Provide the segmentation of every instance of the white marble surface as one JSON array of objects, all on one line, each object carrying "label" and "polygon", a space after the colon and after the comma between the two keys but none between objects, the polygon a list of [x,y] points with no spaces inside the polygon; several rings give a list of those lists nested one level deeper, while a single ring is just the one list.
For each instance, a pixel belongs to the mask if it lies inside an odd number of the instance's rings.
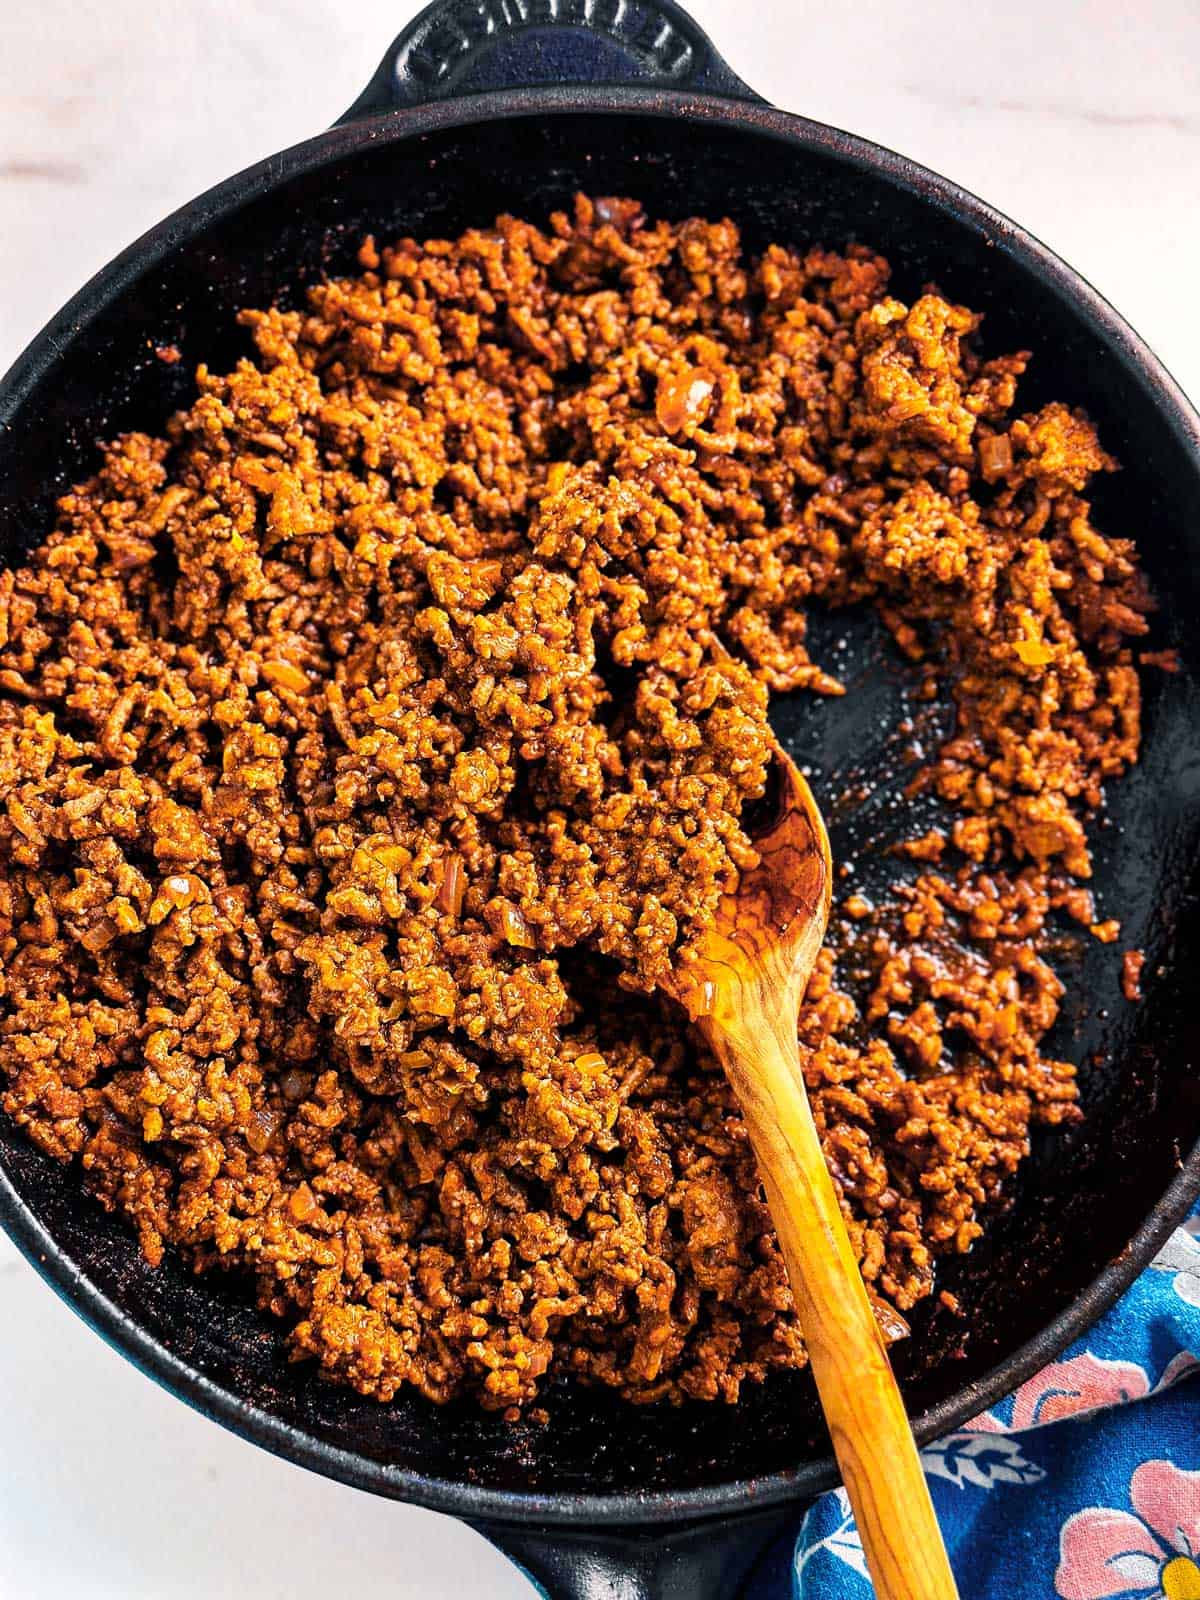
[{"label": "white marble surface", "polygon": [[[1195,0],[1006,0],[1005,5],[932,0],[840,6],[817,0],[693,0],[692,9],[743,77],[773,101],[887,143],[964,183],[1031,228],[1094,281],[1150,341],[1190,392],[1200,395],[1200,321],[1192,304],[1200,271],[1200,19]],[[516,1600],[532,1590],[483,1540],[444,1518],[371,1499],[272,1459],[195,1415],[142,1378],[79,1323],[0,1238],[0,1595],[18,1600],[202,1600],[229,1595],[306,1600],[352,1590],[360,1600],[449,1600],[469,1593]],[[167,211],[234,170],[329,123],[354,96],[414,3],[410,0],[38,0],[0,7],[0,368],[93,270]]]}]

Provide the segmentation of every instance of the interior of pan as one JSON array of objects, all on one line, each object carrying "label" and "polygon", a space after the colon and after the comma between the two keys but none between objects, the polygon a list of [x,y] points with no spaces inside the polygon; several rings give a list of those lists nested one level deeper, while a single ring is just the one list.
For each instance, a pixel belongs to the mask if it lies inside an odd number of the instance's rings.
[{"label": "interior of pan", "polygon": [[[1038,1334],[1127,1243],[1200,1130],[1194,983],[1200,933],[1194,898],[1200,768],[1197,639],[1186,623],[1200,613],[1200,470],[1156,408],[1152,387],[1060,295],[974,226],[827,151],[805,150],[730,125],[699,127],[650,114],[618,118],[566,113],[437,131],[414,141],[374,140],[251,200],[127,283],[108,309],[64,347],[0,441],[0,551],[7,562],[47,529],[54,492],[89,469],[96,439],[131,425],[154,429],[187,397],[193,365],[231,363],[247,346],[232,317],[238,307],[302,295],[305,284],[349,261],[361,234],[445,234],[508,209],[539,218],[577,191],[634,194],[660,215],[732,214],[749,243],[866,240],[891,258],[900,295],[931,281],[988,315],[982,340],[990,353],[1026,346],[1037,354],[1022,394],[1029,406],[1052,397],[1086,405],[1125,469],[1102,486],[1100,525],[1137,537],[1160,601],[1153,644],[1179,648],[1184,671],[1147,674],[1146,753],[1138,770],[1113,788],[1099,837],[1097,887],[1103,915],[1122,918],[1125,942],[1146,946],[1145,1002],[1131,1007],[1120,997],[1118,960],[1102,945],[1065,942],[1071,1001],[1053,1044],[1081,1064],[1086,1123],[1067,1134],[1039,1139],[1005,1214],[972,1253],[943,1272],[966,1315],[924,1310],[898,1359],[915,1409],[944,1400]],[[277,1331],[258,1317],[236,1281],[194,1278],[171,1259],[149,1270],[126,1232],[83,1197],[75,1180],[32,1150],[0,1121],[0,1161],[41,1222],[98,1292],[217,1389],[299,1431],[275,1444],[320,1465],[313,1441],[357,1453],[360,1481],[387,1488],[381,1467],[491,1488],[552,1494],[699,1489],[795,1468],[828,1451],[807,1379],[778,1377],[734,1407],[632,1408],[605,1394],[552,1390],[548,1426],[510,1426],[464,1406],[436,1410],[409,1396],[383,1408],[286,1364]],[[832,822],[834,853],[870,878],[874,850],[902,825],[894,733],[907,688],[904,671],[870,617],[830,616],[816,621],[813,640],[852,688],[846,700],[780,702],[777,726],[791,749],[811,765]],[[152,347],[175,343],[185,359],[165,366]]]}]

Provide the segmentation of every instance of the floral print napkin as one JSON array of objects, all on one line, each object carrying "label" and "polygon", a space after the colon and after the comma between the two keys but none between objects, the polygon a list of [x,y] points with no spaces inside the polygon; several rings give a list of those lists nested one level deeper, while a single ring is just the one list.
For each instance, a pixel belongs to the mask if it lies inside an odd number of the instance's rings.
[{"label": "floral print napkin", "polygon": [[[1079,1342],[992,1409],[923,1451],[923,1461],[963,1600],[1200,1600],[1200,1358],[1200,1205],[1114,1308]],[[747,1600],[863,1600],[872,1596],[860,1542],[843,1489],[822,1496],[806,1513],[795,1538],[776,1545],[746,1589]]]}]

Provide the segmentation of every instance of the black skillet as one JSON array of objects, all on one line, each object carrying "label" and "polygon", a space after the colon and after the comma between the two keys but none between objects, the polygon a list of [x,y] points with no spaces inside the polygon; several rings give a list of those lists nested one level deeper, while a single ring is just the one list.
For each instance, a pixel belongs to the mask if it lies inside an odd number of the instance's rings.
[{"label": "black skillet", "polygon": [[[155,428],[187,398],[195,362],[230,363],[246,347],[232,315],[240,305],[263,305],[349,263],[361,234],[451,234],[506,209],[538,219],[578,191],[637,195],[652,215],[733,215],[752,250],[770,241],[869,241],[892,259],[901,296],[930,280],[986,314],[986,348],[1037,352],[1022,402],[1058,397],[1087,406],[1125,470],[1103,484],[1100,525],[1136,536],[1161,602],[1153,644],[1179,647],[1180,673],[1149,672],[1144,761],[1114,788],[1099,834],[1097,886],[1103,914],[1122,917],[1126,944],[1148,948],[1144,1003],[1129,1006],[1119,995],[1119,950],[1064,936],[1060,955],[1072,998],[1054,1044],[1081,1064],[1086,1124],[1038,1141],[1007,1211],[970,1255],[944,1270],[965,1316],[926,1309],[899,1361],[919,1439],[945,1433],[1018,1384],[1089,1325],[1147,1263],[1200,1186],[1200,1038],[1191,986],[1200,944],[1195,872],[1200,815],[1200,649],[1200,423],[1169,375],[1109,306],[1057,257],[967,192],[886,150],[762,104],[671,0],[439,0],[403,31],[341,125],[218,186],[151,231],[90,282],[23,353],[0,387],[0,546],[9,561],[47,530],[55,492],[90,469],[96,439],[128,426]],[[99,1332],[172,1391],[251,1440],[330,1477],[459,1516],[481,1528],[558,1596],[728,1596],[768,1538],[789,1526],[803,1501],[836,1477],[807,1379],[780,1376],[733,1407],[632,1409],[594,1391],[553,1390],[548,1426],[511,1427],[465,1406],[437,1410],[409,1396],[383,1408],[285,1364],[280,1341],[234,1282],[196,1281],[173,1260],[149,1270],[128,1234],[0,1118],[0,1219],[36,1267]],[[781,704],[777,725],[789,748],[813,765],[838,856],[869,880],[878,846],[896,833],[903,771],[893,729],[905,706],[906,677],[869,616],[820,618],[814,641],[853,688],[847,701]],[[185,360],[169,367],[152,350],[173,343]]]}]

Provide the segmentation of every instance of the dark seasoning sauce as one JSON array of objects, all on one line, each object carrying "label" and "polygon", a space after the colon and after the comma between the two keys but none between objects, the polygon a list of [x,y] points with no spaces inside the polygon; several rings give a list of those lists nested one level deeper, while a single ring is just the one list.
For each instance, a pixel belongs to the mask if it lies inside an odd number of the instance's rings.
[{"label": "dark seasoning sauce", "polygon": [[[258,353],[226,377],[199,370],[197,400],[162,436],[114,440],[96,478],[62,498],[57,531],[0,585],[0,1072],[3,1110],[136,1229],[144,1253],[246,1272],[299,1358],[383,1401],[410,1383],[438,1402],[463,1393],[515,1417],[554,1376],[607,1386],[633,1401],[722,1399],[805,1356],[743,1127],[724,1079],[655,988],[751,856],[742,810],[761,796],[776,716],[796,697],[872,694],[805,645],[808,617],[876,615],[907,678],[887,772],[844,769],[845,791],[817,796],[859,850],[798,1024],[808,1084],[866,1279],[889,1325],[933,1291],[936,1258],[968,1250],[1027,1152],[1030,1130],[1078,1118],[1073,1066],[1042,1052],[1064,994],[1051,954],[1066,919],[1101,940],[1119,934],[1089,897],[1088,819],[1139,749],[1139,679],[1132,649],[1150,603],[1130,541],[1090,526],[1087,481],[1112,467],[1086,418],[1054,404],[1024,415],[1016,391],[1025,356],[980,357],[975,315],[929,292],[908,307],[888,297],[886,263],[866,250],[771,250],[749,262],[730,222],[652,223],[628,200],[582,201],[543,229],[510,218],[452,241],[362,247],[361,276],[315,287],[307,309],[245,313]],[[1115,943],[1132,1000],[1140,963]]]}]

